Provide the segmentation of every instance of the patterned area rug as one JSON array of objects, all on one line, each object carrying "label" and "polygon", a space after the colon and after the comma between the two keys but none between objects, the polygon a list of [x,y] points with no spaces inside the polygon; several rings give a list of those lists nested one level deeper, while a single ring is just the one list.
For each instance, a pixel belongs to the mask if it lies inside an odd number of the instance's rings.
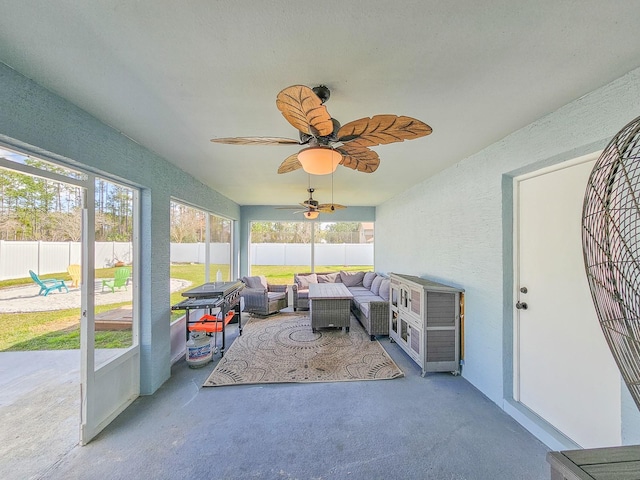
[{"label": "patterned area rug", "polygon": [[236,338],[203,386],[218,386],[248,384],[349,381],[391,379],[404,376],[402,372],[377,341],[372,341],[357,320],[352,315],[349,333],[343,333],[341,329],[318,329],[313,333],[309,316],[302,314],[279,314],[266,318],[252,317],[243,330],[243,334]]}]

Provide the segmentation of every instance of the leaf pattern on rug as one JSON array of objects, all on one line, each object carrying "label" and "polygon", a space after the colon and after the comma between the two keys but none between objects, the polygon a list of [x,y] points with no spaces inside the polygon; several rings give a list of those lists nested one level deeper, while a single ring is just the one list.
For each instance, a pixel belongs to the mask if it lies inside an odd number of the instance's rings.
[{"label": "leaf pattern on rug", "polygon": [[243,329],[243,334],[237,337],[204,384],[204,386],[216,386],[270,383],[325,382],[391,379],[404,376],[402,372],[377,341],[372,341],[357,320],[352,315],[349,332],[343,333],[341,329],[318,329],[312,331],[309,315],[297,314],[281,314],[264,318],[252,317]]}]

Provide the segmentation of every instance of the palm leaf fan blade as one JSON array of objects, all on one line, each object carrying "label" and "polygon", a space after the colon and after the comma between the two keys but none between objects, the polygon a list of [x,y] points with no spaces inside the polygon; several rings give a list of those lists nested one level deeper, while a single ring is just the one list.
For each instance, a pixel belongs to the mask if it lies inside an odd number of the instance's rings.
[{"label": "palm leaf fan blade", "polygon": [[339,204],[322,204],[318,205],[317,210],[322,213],[334,213],[336,210],[345,209],[348,207]]},{"label": "palm leaf fan blade", "polygon": [[298,159],[298,153],[295,153],[286,158],[281,164],[278,169],[277,173],[280,174],[288,173],[297,170],[303,167]]},{"label": "palm leaf fan blade", "polygon": [[369,148],[351,143],[348,143],[335,149],[342,154],[343,158],[340,164],[351,169],[366,173],[373,173],[379,167],[380,161],[378,154]]},{"label": "palm leaf fan blade", "polygon": [[341,127],[338,133],[338,140],[344,142],[355,143],[361,146],[371,146],[391,143],[418,138],[432,133],[432,128],[423,122],[411,117],[391,115],[377,115],[370,118],[364,118],[350,122]]},{"label": "palm leaf fan blade", "polygon": [[301,85],[296,85],[285,88],[277,95],[276,104],[277,107],[288,122],[297,129],[304,133],[316,136],[325,136],[333,133],[333,123],[329,114],[319,97],[315,94],[311,88]]},{"label": "palm leaf fan blade", "polygon": [[298,140],[276,137],[229,137],[227,138],[217,138],[211,139],[211,142],[215,143],[237,145],[293,145],[291,144],[300,145]]}]

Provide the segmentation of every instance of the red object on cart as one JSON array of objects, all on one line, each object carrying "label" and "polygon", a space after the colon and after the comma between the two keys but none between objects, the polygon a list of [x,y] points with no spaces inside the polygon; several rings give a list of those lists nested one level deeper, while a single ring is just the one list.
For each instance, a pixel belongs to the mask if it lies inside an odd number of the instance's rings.
[{"label": "red object on cart", "polygon": [[224,327],[233,319],[234,315],[234,311],[230,310],[225,316],[224,321],[216,316],[206,314],[201,317],[199,322],[189,325],[189,331],[197,331],[209,333],[221,332]]}]

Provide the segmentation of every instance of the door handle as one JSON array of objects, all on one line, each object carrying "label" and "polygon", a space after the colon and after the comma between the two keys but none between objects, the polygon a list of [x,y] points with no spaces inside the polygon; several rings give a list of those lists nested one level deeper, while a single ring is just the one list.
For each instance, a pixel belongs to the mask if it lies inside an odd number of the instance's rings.
[{"label": "door handle", "polygon": [[516,306],[516,309],[528,310],[528,306],[526,302],[522,302],[518,301],[515,306]]}]

